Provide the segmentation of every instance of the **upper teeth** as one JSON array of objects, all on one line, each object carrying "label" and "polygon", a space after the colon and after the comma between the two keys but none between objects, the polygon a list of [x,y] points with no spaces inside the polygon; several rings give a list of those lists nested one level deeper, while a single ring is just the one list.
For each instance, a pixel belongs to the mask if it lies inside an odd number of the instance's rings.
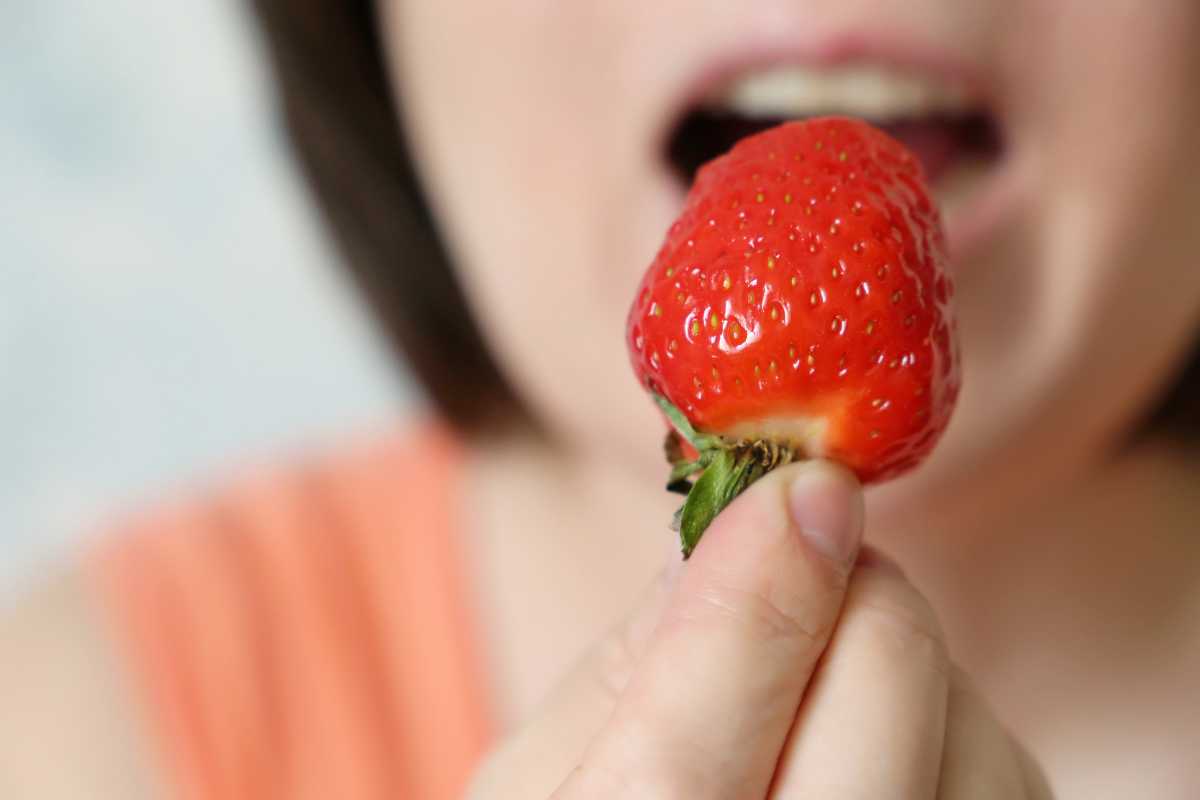
[{"label": "upper teeth", "polygon": [[775,67],[746,74],[721,87],[706,98],[705,104],[751,117],[800,117],[818,114],[841,114],[865,117],[878,121],[929,114],[962,112],[970,109],[968,97],[963,87],[927,76],[871,65],[860,64],[826,68],[791,66]]}]

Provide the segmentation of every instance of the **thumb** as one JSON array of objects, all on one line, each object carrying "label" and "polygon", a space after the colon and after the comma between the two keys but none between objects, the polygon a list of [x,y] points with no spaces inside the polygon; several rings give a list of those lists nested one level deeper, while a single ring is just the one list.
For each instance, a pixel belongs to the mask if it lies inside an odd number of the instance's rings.
[{"label": "thumb", "polygon": [[861,493],[855,479],[842,468],[823,462],[811,462],[778,469],[755,484],[725,510],[710,528],[672,590],[661,596],[662,610],[652,631],[641,635],[635,628],[627,646],[631,668],[623,689],[614,684],[612,714],[556,797],[574,799],[617,796],[764,797],[780,752],[805,689],[835,626],[862,534],[863,516]]}]

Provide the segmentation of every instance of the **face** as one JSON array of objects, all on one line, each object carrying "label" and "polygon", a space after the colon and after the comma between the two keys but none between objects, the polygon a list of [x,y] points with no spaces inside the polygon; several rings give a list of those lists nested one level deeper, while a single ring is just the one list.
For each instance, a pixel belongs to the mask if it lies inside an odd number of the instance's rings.
[{"label": "face", "polygon": [[1200,91],[1200,5],[1191,0],[1159,0],[1151,14],[1136,0],[760,0],[752,3],[692,4],[679,0],[519,0],[482,4],[467,0],[383,0],[394,75],[422,175],[476,313],[507,373],[539,414],[570,443],[661,478],[661,422],[631,373],[624,347],[624,317],[638,281],[679,207],[691,167],[725,149],[737,135],[787,119],[836,112],[885,124],[921,156],[943,202],[957,283],[964,362],[964,390],[951,428],[926,466],[871,493],[876,519],[910,519],[960,508],[979,514],[1010,505],[1087,470],[1162,386],[1195,334],[1200,311],[1200,224]]}]

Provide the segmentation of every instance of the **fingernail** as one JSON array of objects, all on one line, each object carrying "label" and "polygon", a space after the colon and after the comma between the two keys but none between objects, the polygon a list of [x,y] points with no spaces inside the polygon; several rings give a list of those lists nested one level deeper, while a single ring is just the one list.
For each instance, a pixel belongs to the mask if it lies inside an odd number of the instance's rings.
[{"label": "fingernail", "polygon": [[863,509],[861,491],[854,477],[844,469],[828,463],[815,462],[802,466],[789,487],[789,511],[797,528],[812,547],[845,570],[849,569],[859,549],[863,526]]}]

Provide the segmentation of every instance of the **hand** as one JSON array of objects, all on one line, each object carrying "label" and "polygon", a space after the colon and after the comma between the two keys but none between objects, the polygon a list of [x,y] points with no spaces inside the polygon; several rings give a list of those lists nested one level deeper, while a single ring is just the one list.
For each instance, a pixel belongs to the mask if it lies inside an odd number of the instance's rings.
[{"label": "hand", "polygon": [[1043,776],[1028,754],[1009,736],[949,660],[944,639],[931,607],[893,564],[869,552],[858,558],[863,519],[861,493],[850,474],[827,463],[808,463],[779,469],[750,488],[715,521],[689,562],[669,568],[624,623],[593,648],[532,721],[492,754],[475,781],[471,797],[477,800],[632,798],[773,798],[878,798],[976,800],[1051,797]]}]

